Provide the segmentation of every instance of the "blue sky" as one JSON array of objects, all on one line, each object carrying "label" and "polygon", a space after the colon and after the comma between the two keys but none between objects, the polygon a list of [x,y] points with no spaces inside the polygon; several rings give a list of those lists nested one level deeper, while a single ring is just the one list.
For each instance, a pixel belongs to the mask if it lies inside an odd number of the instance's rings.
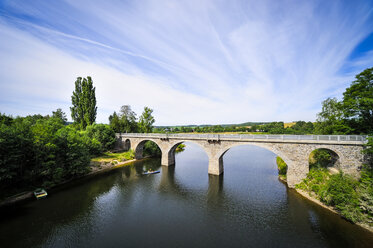
[{"label": "blue sky", "polygon": [[118,110],[121,105],[130,105],[140,115],[144,106],[153,107],[157,125],[239,123],[249,121],[287,121],[300,120],[313,121],[321,108],[321,102],[328,97],[336,97],[340,99],[345,88],[349,86],[355,75],[365,69],[373,66],[373,1],[245,1],[194,0],[176,1],[157,0],[135,1],[88,1],[83,0],[49,1],[2,1],[0,7],[0,112],[13,115],[48,114],[61,107],[70,118],[71,95],[76,77],[92,76],[96,91],[98,109],[97,122],[107,123],[109,115]]}]

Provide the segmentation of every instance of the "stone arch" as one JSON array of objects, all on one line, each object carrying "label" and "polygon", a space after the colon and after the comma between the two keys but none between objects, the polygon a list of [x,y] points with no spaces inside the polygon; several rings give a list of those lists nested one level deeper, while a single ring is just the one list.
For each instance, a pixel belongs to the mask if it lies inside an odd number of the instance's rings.
[{"label": "stone arch", "polygon": [[[310,158],[312,153],[313,152],[317,150],[325,150],[329,152],[332,157],[331,163],[325,166],[328,168],[333,170],[337,170],[341,169],[341,162],[343,154],[342,154],[337,150],[339,149],[334,149],[329,146],[321,145],[322,146],[317,146],[309,153],[309,160]],[[310,161],[310,159],[309,161],[309,166],[311,166]]]},{"label": "stone arch", "polygon": [[156,140],[152,139],[144,139],[135,144],[134,145],[133,149],[135,153],[135,159],[139,159],[143,158],[143,152],[144,146],[147,141],[150,141],[156,144],[162,152],[163,155],[163,152],[161,146]]},{"label": "stone arch", "polygon": [[208,153],[203,145],[198,142],[196,142],[192,140],[184,141],[186,140],[183,140],[172,143],[164,152],[164,154],[162,154],[162,165],[175,165],[175,153],[177,146],[183,143],[188,142],[195,144],[202,148],[202,149],[209,158],[209,153]]},{"label": "stone arch", "polygon": [[129,140],[128,138],[124,140],[123,145],[123,149],[126,151],[130,150],[131,146],[131,143],[130,138]]},{"label": "stone arch", "polygon": [[244,145],[251,145],[263,148],[270,151],[283,159],[285,163],[289,164],[293,164],[292,163],[290,158],[288,158],[287,154],[272,146],[270,144],[260,143],[244,142],[246,143],[241,143],[231,144],[225,147],[220,151],[219,150],[218,156],[219,160],[222,159],[223,159],[224,154],[230,150],[231,148]]},{"label": "stone arch", "polygon": [[245,145],[250,145],[260,147],[269,151],[282,158],[285,163],[287,164],[288,168],[287,170],[291,172],[295,170],[297,165],[293,161],[288,154],[278,147],[269,143],[247,142],[244,142],[240,143],[232,143],[225,146],[216,154],[216,160],[218,164],[216,165],[211,165],[216,167],[214,171],[216,171],[218,166],[220,174],[223,173],[224,168],[223,159],[224,156],[231,148],[240,146]]}]

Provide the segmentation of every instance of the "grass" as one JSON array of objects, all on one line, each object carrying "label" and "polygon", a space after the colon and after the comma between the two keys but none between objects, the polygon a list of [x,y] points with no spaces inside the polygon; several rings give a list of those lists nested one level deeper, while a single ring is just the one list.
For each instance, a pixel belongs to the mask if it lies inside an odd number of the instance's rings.
[{"label": "grass", "polygon": [[130,151],[115,153],[110,152],[106,152],[102,155],[91,159],[92,162],[99,162],[110,163],[115,161],[120,162],[134,159],[134,154],[133,150],[128,150]]}]

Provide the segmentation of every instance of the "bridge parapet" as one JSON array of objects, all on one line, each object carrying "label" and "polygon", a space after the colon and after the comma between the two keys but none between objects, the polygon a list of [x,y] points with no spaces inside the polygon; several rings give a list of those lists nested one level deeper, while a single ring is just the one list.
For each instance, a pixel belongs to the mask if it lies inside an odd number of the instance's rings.
[{"label": "bridge parapet", "polygon": [[117,137],[149,138],[170,139],[170,138],[177,139],[209,140],[213,140],[238,141],[254,141],[258,142],[262,141],[269,142],[300,143],[315,143],[338,144],[363,144],[367,143],[368,136],[364,135],[266,135],[260,134],[256,135],[242,134],[189,134],[155,133],[123,133],[121,134],[117,134]]}]

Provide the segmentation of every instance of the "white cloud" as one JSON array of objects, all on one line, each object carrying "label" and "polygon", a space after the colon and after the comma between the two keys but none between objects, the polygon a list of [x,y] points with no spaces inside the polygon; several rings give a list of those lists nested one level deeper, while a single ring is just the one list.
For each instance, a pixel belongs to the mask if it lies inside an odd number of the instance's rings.
[{"label": "white cloud", "polygon": [[[127,3],[68,1],[67,3],[34,5],[29,3],[13,4],[12,10],[33,16],[37,21],[32,22],[28,19],[20,20],[10,14],[0,17],[1,54],[0,63],[1,110],[11,114],[48,113],[61,106],[67,113],[75,77],[89,75],[93,77],[99,109],[98,122],[107,122],[108,115],[124,104],[130,104],[139,115],[145,105],[155,109],[156,125],[170,124],[235,123],[247,121],[296,120],[314,120],[322,100],[327,97],[340,95],[356,73],[373,64],[368,55],[353,61],[348,61],[349,54],[372,31],[370,7],[359,3],[346,7],[347,3],[335,2],[304,2],[292,1],[281,3],[270,1],[233,1],[229,5],[212,1],[146,1]],[[340,71],[347,65],[354,69],[346,74]]]}]

